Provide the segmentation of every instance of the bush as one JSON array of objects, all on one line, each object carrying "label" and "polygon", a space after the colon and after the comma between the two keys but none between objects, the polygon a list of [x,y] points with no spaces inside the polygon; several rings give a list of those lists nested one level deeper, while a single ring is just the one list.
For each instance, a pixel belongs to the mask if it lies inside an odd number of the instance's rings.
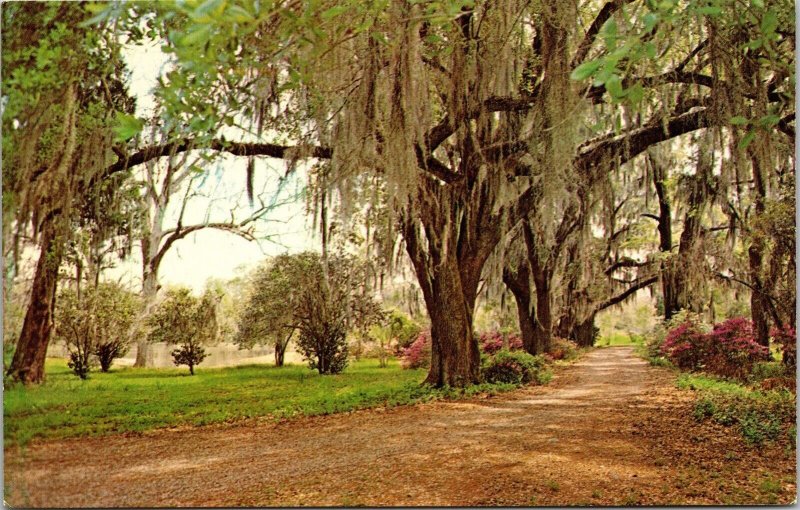
[{"label": "bush", "polygon": [[407,348],[415,341],[421,332],[422,328],[413,319],[403,312],[399,310],[394,309],[389,312],[386,326],[389,330],[390,337],[396,341],[396,348],[398,353]]},{"label": "bush", "polygon": [[337,374],[343,371],[347,366],[348,348],[344,323],[330,320],[317,320],[309,323],[309,327],[301,331],[297,343],[297,348],[308,362],[311,369],[316,370],[321,374]]},{"label": "bush", "polygon": [[750,373],[756,361],[768,359],[768,348],[757,343],[755,339],[753,323],[748,319],[739,317],[729,319],[724,322],[714,326],[712,332],[708,335],[709,353],[704,367],[706,371],[725,377],[729,377],[744,381]]},{"label": "bush", "polygon": [[193,296],[188,288],[169,289],[165,298],[156,308],[154,312],[148,319],[151,330],[147,339],[152,342],[165,342],[179,347],[172,351],[174,365],[188,365],[191,375],[194,375],[194,367],[202,362],[207,356],[203,345],[214,342],[218,334],[217,309],[221,296],[215,292],[209,290],[199,299]]},{"label": "bush", "polygon": [[681,369],[694,371],[701,370],[721,376],[742,380],[746,380],[756,361],[767,359],[768,351],[766,347],[760,345],[755,341],[752,322],[744,318],[732,318],[714,326],[710,333],[704,334],[695,322],[687,321],[670,330],[661,346],[661,352],[675,365]]},{"label": "bush", "polygon": [[57,300],[54,319],[56,339],[64,342],[69,352],[68,366],[82,379],[86,379],[91,369],[96,365],[99,358],[101,370],[107,373],[114,359],[121,357],[127,352],[130,342],[128,333],[133,325],[139,306],[138,297],[117,284],[104,282],[95,287],[88,287],[79,294],[76,290],[69,288],[60,289]]},{"label": "bush", "polygon": [[667,334],[660,348],[661,354],[668,358],[674,365],[683,370],[698,370],[707,356],[707,338],[695,323],[687,321],[670,330]]},{"label": "bush", "polygon": [[518,335],[513,333],[506,335],[496,330],[494,331],[484,332],[479,337],[479,347],[482,352],[491,355],[504,348],[504,335],[508,342],[508,346],[510,350],[523,350],[523,343],[521,337]]},{"label": "bush", "polygon": [[570,360],[575,359],[578,355],[578,345],[574,342],[570,340],[558,337],[553,337],[551,344],[551,350],[549,353],[553,360]]},{"label": "bush", "polygon": [[412,342],[410,346],[401,351],[401,363],[404,369],[428,368],[430,366],[431,350],[431,334],[428,329],[419,333],[416,339]]},{"label": "bush", "polygon": [[482,375],[484,380],[489,383],[524,384],[532,383],[539,384],[547,384],[553,375],[547,368],[546,362],[542,356],[534,356],[522,351],[511,351],[502,349],[488,359],[482,369]]},{"label": "bush", "polygon": [[776,378],[782,378],[786,373],[786,368],[781,362],[771,361],[762,361],[754,363],[748,379],[752,383],[759,383],[765,380]]},{"label": "bush", "polygon": [[783,363],[791,372],[796,372],[796,355],[797,347],[796,330],[789,325],[785,325],[781,328],[774,328],[770,331],[770,335],[775,343],[778,345],[782,353]]}]

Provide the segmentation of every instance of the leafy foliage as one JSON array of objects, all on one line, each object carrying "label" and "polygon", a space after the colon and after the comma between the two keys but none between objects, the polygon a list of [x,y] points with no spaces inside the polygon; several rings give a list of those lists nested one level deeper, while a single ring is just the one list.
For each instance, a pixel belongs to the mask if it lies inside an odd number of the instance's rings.
[{"label": "leafy foliage", "polygon": [[416,339],[412,342],[410,346],[401,350],[402,366],[407,369],[428,368],[430,364],[431,352],[431,335],[430,330],[424,330],[417,335]]},{"label": "leafy foliage", "polygon": [[795,438],[791,432],[796,420],[796,411],[795,394],[785,390],[753,391],[735,384],[722,384],[711,379],[689,376],[679,380],[679,385],[698,390],[700,394],[694,406],[694,415],[696,419],[701,420],[709,418],[725,426],[735,426],[749,444],[759,445],[766,441],[781,440],[788,439],[794,446]]},{"label": "leafy foliage", "polygon": [[547,354],[554,360],[571,360],[577,358],[579,351],[578,345],[574,342],[570,340],[558,337],[552,338],[551,351]]},{"label": "leafy foliage", "polygon": [[773,328],[769,334],[781,350],[783,362],[789,371],[794,372],[797,365],[796,353],[797,349],[797,337],[795,328],[785,324],[782,328]]},{"label": "leafy foliage", "polygon": [[504,348],[504,341],[508,341],[508,349],[513,351],[523,349],[523,344],[522,339],[519,335],[512,333],[505,335],[498,331],[490,331],[482,333],[479,337],[479,347],[481,351],[487,354],[494,354]]},{"label": "leafy foliage", "polygon": [[551,379],[552,374],[548,368],[544,357],[531,355],[523,351],[510,351],[506,349],[501,349],[488,359],[482,369],[483,378],[487,383],[529,384],[527,383],[546,384]]},{"label": "leafy foliage", "polygon": [[129,333],[134,324],[140,305],[138,298],[133,294],[117,284],[102,282],[95,288],[91,287],[83,290],[80,295],[74,289],[66,288],[59,292],[55,314],[56,338],[64,342],[69,352],[70,360],[68,364],[75,374],[83,379],[87,377],[92,367],[99,361],[102,372],[107,372],[115,359],[121,357],[128,351],[130,344]]},{"label": "leafy foliage", "polygon": [[742,380],[746,379],[756,361],[768,359],[768,349],[755,341],[752,321],[744,318],[733,318],[715,325],[710,333],[704,334],[693,322],[686,322],[669,331],[661,348],[663,353],[678,367],[685,370],[704,370],[710,373]]},{"label": "leafy foliage", "polygon": [[194,367],[202,362],[207,357],[204,346],[215,341],[218,334],[217,307],[221,296],[209,289],[200,299],[193,296],[188,288],[169,289],[165,297],[148,318],[151,329],[147,339],[151,342],[164,342],[178,347],[172,351],[174,365],[188,365],[191,375],[194,375]]}]

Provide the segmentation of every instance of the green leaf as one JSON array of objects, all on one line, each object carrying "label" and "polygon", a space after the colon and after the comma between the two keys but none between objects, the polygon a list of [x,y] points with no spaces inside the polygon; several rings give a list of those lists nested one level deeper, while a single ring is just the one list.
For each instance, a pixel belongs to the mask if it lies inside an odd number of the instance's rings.
[{"label": "green leaf", "polygon": [[655,27],[659,21],[659,17],[658,13],[649,12],[643,16],[643,20],[645,33],[651,32]]},{"label": "green leaf", "polygon": [[744,125],[748,124],[748,120],[744,117],[740,116],[733,116],[735,117],[730,118],[729,122],[733,125]]},{"label": "green leaf", "polygon": [[209,39],[211,32],[211,26],[206,24],[201,25],[196,25],[191,28],[190,31],[180,38],[179,45],[184,46],[192,46],[204,43]]},{"label": "green leaf", "polygon": [[704,6],[702,7],[698,7],[696,10],[697,13],[710,16],[717,16],[722,15],[723,11],[721,7],[711,6]]},{"label": "green leaf", "polygon": [[326,10],[321,13],[321,18],[324,20],[329,20],[338,16],[342,14],[348,10],[348,6],[340,5],[339,6],[335,6]]},{"label": "green leaf", "polygon": [[614,99],[618,99],[624,97],[625,94],[622,85],[621,80],[619,76],[615,74],[605,81],[605,88]]},{"label": "green leaf", "polygon": [[745,150],[754,139],[756,134],[754,130],[750,130],[741,140],[738,145],[739,150]]},{"label": "green leaf", "polygon": [[756,8],[762,9],[764,8],[764,4],[763,0],[751,0],[751,6],[755,7]]},{"label": "green leaf", "polygon": [[603,63],[603,61],[598,59],[585,62],[576,67],[571,74],[570,78],[575,81],[581,81],[593,75],[600,67]]},{"label": "green leaf", "polygon": [[760,118],[758,122],[761,127],[767,128],[771,127],[775,125],[780,121],[780,117],[777,115],[771,114]]},{"label": "green leaf", "polygon": [[124,142],[134,137],[140,133],[144,125],[143,121],[131,115],[120,112],[116,112],[116,124],[113,129],[115,134],[115,140],[119,142]]},{"label": "green leaf", "polygon": [[255,19],[253,15],[241,6],[236,5],[232,5],[228,7],[227,13],[227,17],[233,21],[239,23],[247,22],[252,21]]},{"label": "green leaf", "polygon": [[770,10],[765,13],[760,25],[761,30],[763,34],[768,35],[774,33],[778,25],[778,21],[777,16],[774,11]]}]

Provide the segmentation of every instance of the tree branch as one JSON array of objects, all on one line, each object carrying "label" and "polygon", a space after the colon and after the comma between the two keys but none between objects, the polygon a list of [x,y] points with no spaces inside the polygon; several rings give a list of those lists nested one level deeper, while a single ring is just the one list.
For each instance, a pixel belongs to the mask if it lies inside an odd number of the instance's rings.
[{"label": "tree branch", "polygon": [[639,280],[633,283],[631,287],[630,287],[622,293],[607,300],[599,304],[595,309],[595,314],[605,309],[620,303],[632,295],[639,290],[647,287],[657,282],[658,280],[658,276],[654,276],[643,280]]}]

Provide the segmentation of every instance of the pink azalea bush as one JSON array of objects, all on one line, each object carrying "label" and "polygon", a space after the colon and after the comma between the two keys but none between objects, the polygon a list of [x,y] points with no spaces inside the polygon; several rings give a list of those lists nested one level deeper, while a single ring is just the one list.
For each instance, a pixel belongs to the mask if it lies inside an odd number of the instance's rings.
[{"label": "pink azalea bush", "polygon": [[430,330],[424,330],[418,334],[415,340],[406,348],[401,349],[401,366],[406,369],[427,368],[430,366],[431,351],[431,335]]},{"label": "pink azalea bush", "polygon": [[677,367],[684,370],[696,370],[700,368],[708,350],[706,339],[698,324],[691,321],[686,321],[668,332],[661,346],[661,353],[671,361]]},{"label": "pink azalea bush", "polygon": [[685,370],[703,370],[717,375],[744,380],[750,372],[757,361],[768,359],[768,349],[756,342],[752,321],[742,317],[736,317],[715,325],[710,333],[704,334],[696,323],[689,321],[683,323],[669,331],[661,347],[661,352],[676,366]]},{"label": "pink azalea bush", "polygon": [[[498,331],[495,330],[481,333],[478,340],[480,349],[483,352],[490,355],[494,354],[503,348],[503,334]],[[523,347],[523,343],[521,337],[513,332],[507,335],[509,347],[509,350],[521,350]]]}]

